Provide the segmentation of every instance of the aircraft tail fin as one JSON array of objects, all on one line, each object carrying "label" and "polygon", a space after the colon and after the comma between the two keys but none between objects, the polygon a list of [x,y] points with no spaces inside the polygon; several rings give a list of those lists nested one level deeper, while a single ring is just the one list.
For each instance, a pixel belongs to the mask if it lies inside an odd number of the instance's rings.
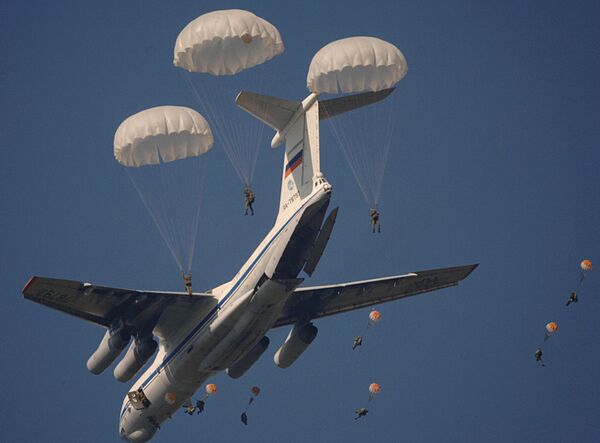
[{"label": "aircraft tail fin", "polygon": [[319,154],[319,104],[316,93],[311,94],[301,102],[294,102],[250,92],[243,91],[236,97],[236,104],[241,108],[277,131],[270,146],[276,147],[284,140],[286,145],[283,164],[279,217],[283,217],[301,205],[303,200],[309,197],[321,176]]}]

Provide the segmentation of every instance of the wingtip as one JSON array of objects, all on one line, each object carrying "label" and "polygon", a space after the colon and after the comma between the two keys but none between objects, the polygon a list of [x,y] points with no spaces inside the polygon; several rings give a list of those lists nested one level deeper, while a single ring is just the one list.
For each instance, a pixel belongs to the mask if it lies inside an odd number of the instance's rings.
[{"label": "wingtip", "polygon": [[479,263],[474,263],[476,264],[467,265],[465,266],[466,272],[464,277],[463,278],[463,279],[469,276],[479,265]]},{"label": "wingtip", "polygon": [[26,284],[24,286],[21,292],[25,295],[25,294],[27,290],[36,278],[37,277],[34,276],[30,277]]}]

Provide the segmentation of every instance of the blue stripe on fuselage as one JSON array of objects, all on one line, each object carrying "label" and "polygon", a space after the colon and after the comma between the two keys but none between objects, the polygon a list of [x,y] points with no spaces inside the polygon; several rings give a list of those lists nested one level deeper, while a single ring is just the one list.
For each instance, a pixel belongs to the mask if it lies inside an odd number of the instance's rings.
[{"label": "blue stripe on fuselage", "polygon": [[[175,349],[172,353],[168,355],[165,359],[151,375],[142,383],[141,388],[146,388],[166,365],[174,358],[189,341],[224,305],[238,288],[271,245],[278,237],[284,229],[291,221],[314,197],[314,195],[304,203],[288,220],[279,230],[262,250],[257,257],[240,278],[234,285],[223,299],[212,309],[208,315],[204,317]],[[123,409],[121,416],[121,418],[127,408],[128,404],[126,404]]]}]

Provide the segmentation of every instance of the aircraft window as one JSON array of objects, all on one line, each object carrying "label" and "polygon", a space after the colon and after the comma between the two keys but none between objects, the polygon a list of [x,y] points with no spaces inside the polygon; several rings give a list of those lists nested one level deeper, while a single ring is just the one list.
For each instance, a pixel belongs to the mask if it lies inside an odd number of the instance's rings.
[{"label": "aircraft window", "polygon": [[150,407],[151,403],[148,399],[144,393],[142,387],[136,391],[132,391],[127,394],[130,401],[133,407],[137,410],[141,410]]}]

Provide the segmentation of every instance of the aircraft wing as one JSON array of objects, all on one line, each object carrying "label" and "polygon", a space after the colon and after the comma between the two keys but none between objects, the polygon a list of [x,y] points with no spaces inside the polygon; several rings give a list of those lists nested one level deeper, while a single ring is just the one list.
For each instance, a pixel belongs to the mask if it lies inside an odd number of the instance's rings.
[{"label": "aircraft wing", "polygon": [[97,324],[102,326],[109,327],[120,320],[130,333],[154,330],[155,335],[162,336],[168,332],[169,327],[177,321],[175,313],[191,309],[197,309],[200,305],[213,306],[217,300],[209,294],[201,294],[195,293],[191,296],[182,292],[166,292],[144,291],[106,287],[77,281],[38,277],[32,277],[23,289],[23,294],[25,298],[35,302]]},{"label": "aircraft wing", "polygon": [[422,271],[402,275],[331,285],[299,288],[291,295],[274,327],[293,324],[300,319],[309,320],[336,314],[420,294],[457,285],[459,281],[464,279],[479,265],[475,264],[463,266]]}]

